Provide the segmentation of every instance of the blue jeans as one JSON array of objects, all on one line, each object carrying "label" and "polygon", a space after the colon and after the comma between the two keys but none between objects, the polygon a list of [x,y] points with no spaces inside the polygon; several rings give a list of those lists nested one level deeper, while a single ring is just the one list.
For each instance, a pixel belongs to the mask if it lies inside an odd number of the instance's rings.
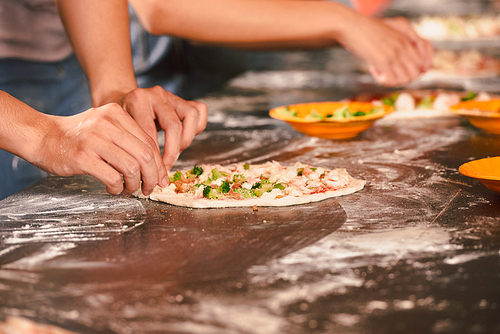
[{"label": "blue jeans", "polygon": [[[73,115],[91,108],[91,98],[89,84],[75,56],[73,55],[64,60],[52,63],[27,61],[16,59],[0,59],[0,89],[8,93],[39,111],[48,114],[66,116]],[[5,151],[0,150],[0,200],[40,180],[48,175],[30,163]]]}]

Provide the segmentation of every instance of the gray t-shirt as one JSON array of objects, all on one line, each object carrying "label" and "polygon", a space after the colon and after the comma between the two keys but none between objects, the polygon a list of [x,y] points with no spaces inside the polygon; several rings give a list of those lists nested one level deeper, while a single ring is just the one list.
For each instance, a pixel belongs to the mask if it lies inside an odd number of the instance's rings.
[{"label": "gray t-shirt", "polygon": [[65,33],[63,25],[58,13],[54,0],[0,0],[0,58],[16,58],[35,61],[59,61],[69,56],[72,52],[72,47]]}]

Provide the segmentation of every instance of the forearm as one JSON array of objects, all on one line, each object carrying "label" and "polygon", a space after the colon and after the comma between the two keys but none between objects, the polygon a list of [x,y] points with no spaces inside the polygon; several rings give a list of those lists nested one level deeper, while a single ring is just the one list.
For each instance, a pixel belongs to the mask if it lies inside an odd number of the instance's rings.
[{"label": "forearm", "polygon": [[38,150],[40,143],[42,143],[44,134],[52,127],[51,120],[51,116],[40,113],[27,105],[8,94],[4,92],[0,91],[0,124],[0,148],[19,156],[29,161],[32,161]]},{"label": "forearm", "polygon": [[120,97],[137,87],[133,70],[130,47],[129,23],[127,2],[123,0],[56,0],[61,17],[76,54],[90,82],[94,107],[110,102],[117,101]]},{"label": "forearm", "polygon": [[153,34],[163,34],[176,36],[204,43],[209,43],[232,47],[269,49],[327,47],[335,44],[345,28],[345,15],[352,15],[352,10],[339,3],[327,1],[297,1],[279,0],[273,1],[249,0],[130,0],[145,28]]}]

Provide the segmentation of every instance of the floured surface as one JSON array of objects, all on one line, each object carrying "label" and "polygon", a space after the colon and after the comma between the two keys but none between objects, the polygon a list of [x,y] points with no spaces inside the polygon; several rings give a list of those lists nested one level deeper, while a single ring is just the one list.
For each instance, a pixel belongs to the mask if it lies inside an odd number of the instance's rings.
[{"label": "floured surface", "polygon": [[[222,210],[192,209],[128,197],[109,197],[100,183],[90,177],[51,178],[0,203],[0,322],[12,314],[51,324],[79,333],[307,334],[316,333],[498,333],[500,224],[500,201],[498,195],[458,173],[457,166],[472,159],[500,155],[500,138],[482,134],[458,117],[415,119],[385,119],[352,140],[334,141],[303,136],[281,122],[268,117],[269,108],[299,102],[337,100],[353,95],[352,88],[370,89],[356,86],[352,77],[318,71],[284,73],[272,72],[259,75],[206,99],[210,110],[208,127],[181,156],[174,169],[186,169],[203,160],[225,165],[239,162],[260,163],[275,160],[288,166],[298,161],[348,170],[351,175],[367,181],[363,190],[350,195],[308,204],[286,207],[230,208]],[[491,86],[498,87],[498,81],[492,81]]]},{"label": "floured surface", "polygon": [[[231,208],[220,210],[183,208],[133,198],[109,196],[97,181],[87,177],[46,179],[40,185],[0,203],[1,234],[0,267],[1,316],[19,315],[82,333],[155,333],[159,332],[272,334],[309,332],[313,330],[338,333],[380,330],[382,321],[386,332],[393,332],[402,325],[410,334],[418,318],[417,332],[452,331],[458,328],[457,309],[464,323],[478,323],[476,313],[467,311],[476,307],[486,310],[499,301],[497,295],[485,292],[496,291],[500,242],[497,236],[499,199],[456,172],[460,160],[496,154],[500,139],[482,135],[472,128],[462,127],[459,119],[384,120],[356,139],[338,142],[303,136],[275,120],[244,114],[239,117],[215,111],[208,129],[185,153],[175,168],[188,168],[201,152],[215,162],[227,165],[239,157],[254,163],[276,160],[288,165],[298,161],[308,161],[315,165],[338,166],[367,181],[364,191],[315,203],[287,207]],[[479,323],[487,330],[496,317],[485,312]],[[456,288],[465,285],[470,293],[456,294]],[[421,313],[435,314],[435,320],[422,319]],[[256,126],[247,126],[250,119],[257,119]],[[471,282],[467,275],[475,275]]]}]

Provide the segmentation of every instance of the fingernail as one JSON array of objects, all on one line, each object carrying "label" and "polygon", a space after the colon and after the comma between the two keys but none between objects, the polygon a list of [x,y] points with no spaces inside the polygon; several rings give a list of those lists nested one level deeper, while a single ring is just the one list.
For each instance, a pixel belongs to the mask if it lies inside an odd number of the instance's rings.
[{"label": "fingernail", "polygon": [[161,182],[161,186],[164,187],[168,185],[169,185],[169,180],[168,175],[164,177]]}]

